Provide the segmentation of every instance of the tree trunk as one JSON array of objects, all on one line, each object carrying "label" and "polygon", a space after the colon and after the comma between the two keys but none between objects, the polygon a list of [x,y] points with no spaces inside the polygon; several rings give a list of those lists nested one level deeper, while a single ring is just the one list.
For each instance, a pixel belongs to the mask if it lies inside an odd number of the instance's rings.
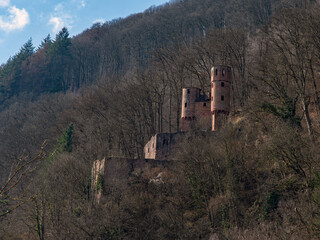
[{"label": "tree trunk", "polygon": [[311,137],[312,133],[312,125],[310,117],[308,108],[309,106],[309,101],[306,100],[304,96],[302,99],[302,106],[304,114],[305,120],[306,120],[306,124],[308,132],[308,133]]}]

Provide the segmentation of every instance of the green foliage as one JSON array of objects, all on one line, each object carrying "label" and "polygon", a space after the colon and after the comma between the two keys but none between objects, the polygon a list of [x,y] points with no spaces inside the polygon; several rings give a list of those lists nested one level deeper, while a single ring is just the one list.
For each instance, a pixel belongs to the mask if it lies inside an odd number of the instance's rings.
[{"label": "green foliage", "polygon": [[107,230],[105,234],[103,234],[102,238],[104,239],[108,239],[113,240],[120,239],[120,237],[119,237],[121,234],[120,230],[117,228],[111,228]]},{"label": "green foliage", "polygon": [[72,211],[72,212],[74,216],[79,217],[81,216],[82,212],[80,207],[76,208]]},{"label": "green foliage", "polygon": [[280,195],[275,191],[271,191],[267,196],[264,203],[263,208],[263,218],[265,219],[269,219],[270,215],[273,211],[277,209],[279,201]]},{"label": "green foliage", "polygon": [[38,49],[41,49],[45,47],[50,47],[52,43],[51,35],[49,34],[48,33],[47,37],[44,38],[41,42]]},{"label": "green foliage", "polygon": [[63,132],[61,136],[57,139],[57,144],[55,148],[51,154],[50,153],[48,160],[50,161],[48,162],[52,162],[57,155],[61,153],[70,152],[68,153],[72,152],[72,141],[74,129],[74,125],[71,123]]},{"label": "green foliage", "polygon": [[47,57],[49,62],[48,66],[48,70],[50,74],[48,83],[46,87],[49,92],[56,92],[65,90],[69,87],[65,85],[64,75],[68,65],[71,55],[70,49],[72,44],[70,39],[68,30],[64,27],[57,35],[53,43],[49,42],[49,47],[47,51]]},{"label": "green foliage", "polygon": [[4,92],[10,96],[11,96],[17,93],[21,90],[22,73],[23,65],[24,62],[29,59],[29,57],[33,55],[34,51],[33,43],[31,37],[20,49],[18,53],[13,57],[9,59],[7,63],[3,66],[3,68],[0,72],[0,85],[2,84],[6,86],[4,90]]},{"label": "green foliage", "polygon": [[98,176],[96,186],[96,191],[97,191],[99,192],[103,190],[104,186],[104,179],[103,174],[99,173]]},{"label": "green foliage", "polygon": [[277,106],[273,104],[266,102],[262,103],[260,106],[261,109],[272,114],[277,117],[283,120],[284,121],[288,121],[293,125],[301,126],[300,118],[297,116],[296,115],[296,106],[297,98],[293,101],[286,101],[286,104],[281,106]]},{"label": "green foliage", "polygon": [[72,152],[72,141],[74,129],[74,125],[71,123],[65,130],[60,138],[59,137],[57,141],[58,143],[57,151],[58,153],[67,152]]},{"label": "green foliage", "polygon": [[221,217],[222,221],[221,221],[223,229],[225,230],[229,228],[230,227],[230,223],[228,217],[228,207],[225,205],[223,205],[221,211]]},{"label": "green foliage", "polygon": [[[51,44],[49,52],[49,56],[55,59],[56,60],[55,58],[60,58],[64,56],[69,56],[70,54],[70,48],[72,44],[70,39],[68,30],[64,27],[56,36],[54,42]],[[51,41],[50,35],[49,38],[47,37],[49,39],[45,39],[45,41],[50,43]]]},{"label": "green foliage", "polygon": [[21,61],[25,60],[29,57],[34,53],[34,48],[31,37],[22,47],[20,50],[20,51],[17,56],[20,60]]},{"label": "green foliage", "polygon": [[7,199],[8,198],[0,195],[1,199],[0,197],[0,207],[1,211],[0,214],[0,218],[4,215],[11,211],[9,207],[10,201],[11,200]]},{"label": "green foliage", "polygon": [[313,171],[314,178],[313,183],[313,193],[312,191],[313,200],[319,207],[320,205],[320,173],[316,171]]}]

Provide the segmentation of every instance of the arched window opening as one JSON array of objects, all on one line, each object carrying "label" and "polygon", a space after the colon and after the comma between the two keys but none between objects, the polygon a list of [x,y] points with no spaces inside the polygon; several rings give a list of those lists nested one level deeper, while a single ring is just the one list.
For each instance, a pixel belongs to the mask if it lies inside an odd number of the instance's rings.
[{"label": "arched window opening", "polygon": [[215,74],[217,77],[218,73],[218,69],[215,70]]},{"label": "arched window opening", "polygon": [[221,87],[224,87],[224,82],[221,82]]},{"label": "arched window opening", "polygon": [[224,96],[222,95],[221,97],[221,101],[224,101]]}]

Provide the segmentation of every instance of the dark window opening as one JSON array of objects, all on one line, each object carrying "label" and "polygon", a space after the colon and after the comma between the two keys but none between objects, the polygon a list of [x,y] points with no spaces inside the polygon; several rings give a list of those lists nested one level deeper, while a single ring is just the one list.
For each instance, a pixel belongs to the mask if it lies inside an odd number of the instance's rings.
[{"label": "dark window opening", "polygon": [[148,147],[148,152],[149,154],[150,150]]},{"label": "dark window opening", "polygon": [[215,75],[218,75],[218,69],[215,70]]},{"label": "dark window opening", "polygon": [[187,107],[187,103],[185,103],[185,107]]},{"label": "dark window opening", "polygon": [[221,96],[221,101],[224,101],[224,96]]},{"label": "dark window opening", "polygon": [[187,94],[190,94],[190,89],[187,89]]},{"label": "dark window opening", "polygon": [[163,145],[165,145],[166,144],[166,140],[164,139],[163,141]]},{"label": "dark window opening", "polygon": [[221,87],[224,87],[224,82],[221,82]]},{"label": "dark window opening", "polygon": [[206,103],[203,103],[204,108],[206,105]]}]

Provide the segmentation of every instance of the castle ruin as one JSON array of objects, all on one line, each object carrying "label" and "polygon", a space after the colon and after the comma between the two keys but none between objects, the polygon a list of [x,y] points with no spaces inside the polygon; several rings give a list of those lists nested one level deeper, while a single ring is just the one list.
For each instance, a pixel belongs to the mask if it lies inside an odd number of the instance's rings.
[{"label": "castle ruin", "polygon": [[211,69],[211,98],[207,97],[206,94],[201,94],[201,89],[193,87],[184,88],[182,94],[181,122],[181,131],[187,131],[191,129],[192,126],[196,121],[204,130],[210,123],[212,131],[217,131],[226,121],[229,114],[230,108],[230,96],[231,78],[232,80],[231,72],[231,68],[227,66],[216,66]]},{"label": "castle ruin", "polygon": [[182,140],[183,133],[190,130],[195,123],[204,130],[210,129],[213,131],[218,131],[227,120],[230,110],[230,96],[232,75],[231,68],[227,66],[214,66],[211,70],[211,92],[210,97],[204,93],[202,93],[200,88],[192,87],[187,87],[182,89],[181,123],[180,133],[160,133],[153,136],[149,142],[144,146],[145,159],[152,159],[163,160],[172,159],[174,150],[174,144]]},{"label": "castle ruin", "polygon": [[[160,133],[153,136],[144,148],[145,159],[130,159],[112,158],[95,161],[92,170],[92,184],[94,190],[95,202],[100,203],[103,190],[106,193],[112,191],[112,186],[127,186],[127,179],[122,176],[128,176],[133,172],[142,172],[148,169],[163,169],[175,162],[167,160],[175,160],[175,153],[179,151],[178,143],[183,141],[186,135],[185,133],[191,129],[195,123],[204,130],[212,130],[213,132],[219,130],[226,121],[230,111],[230,102],[231,80],[232,79],[231,68],[227,66],[216,66],[211,69],[211,94],[205,94],[199,88],[193,87],[189,87],[183,88],[182,93],[181,122],[181,131],[176,133]],[[118,184],[120,180],[122,184]]]}]

